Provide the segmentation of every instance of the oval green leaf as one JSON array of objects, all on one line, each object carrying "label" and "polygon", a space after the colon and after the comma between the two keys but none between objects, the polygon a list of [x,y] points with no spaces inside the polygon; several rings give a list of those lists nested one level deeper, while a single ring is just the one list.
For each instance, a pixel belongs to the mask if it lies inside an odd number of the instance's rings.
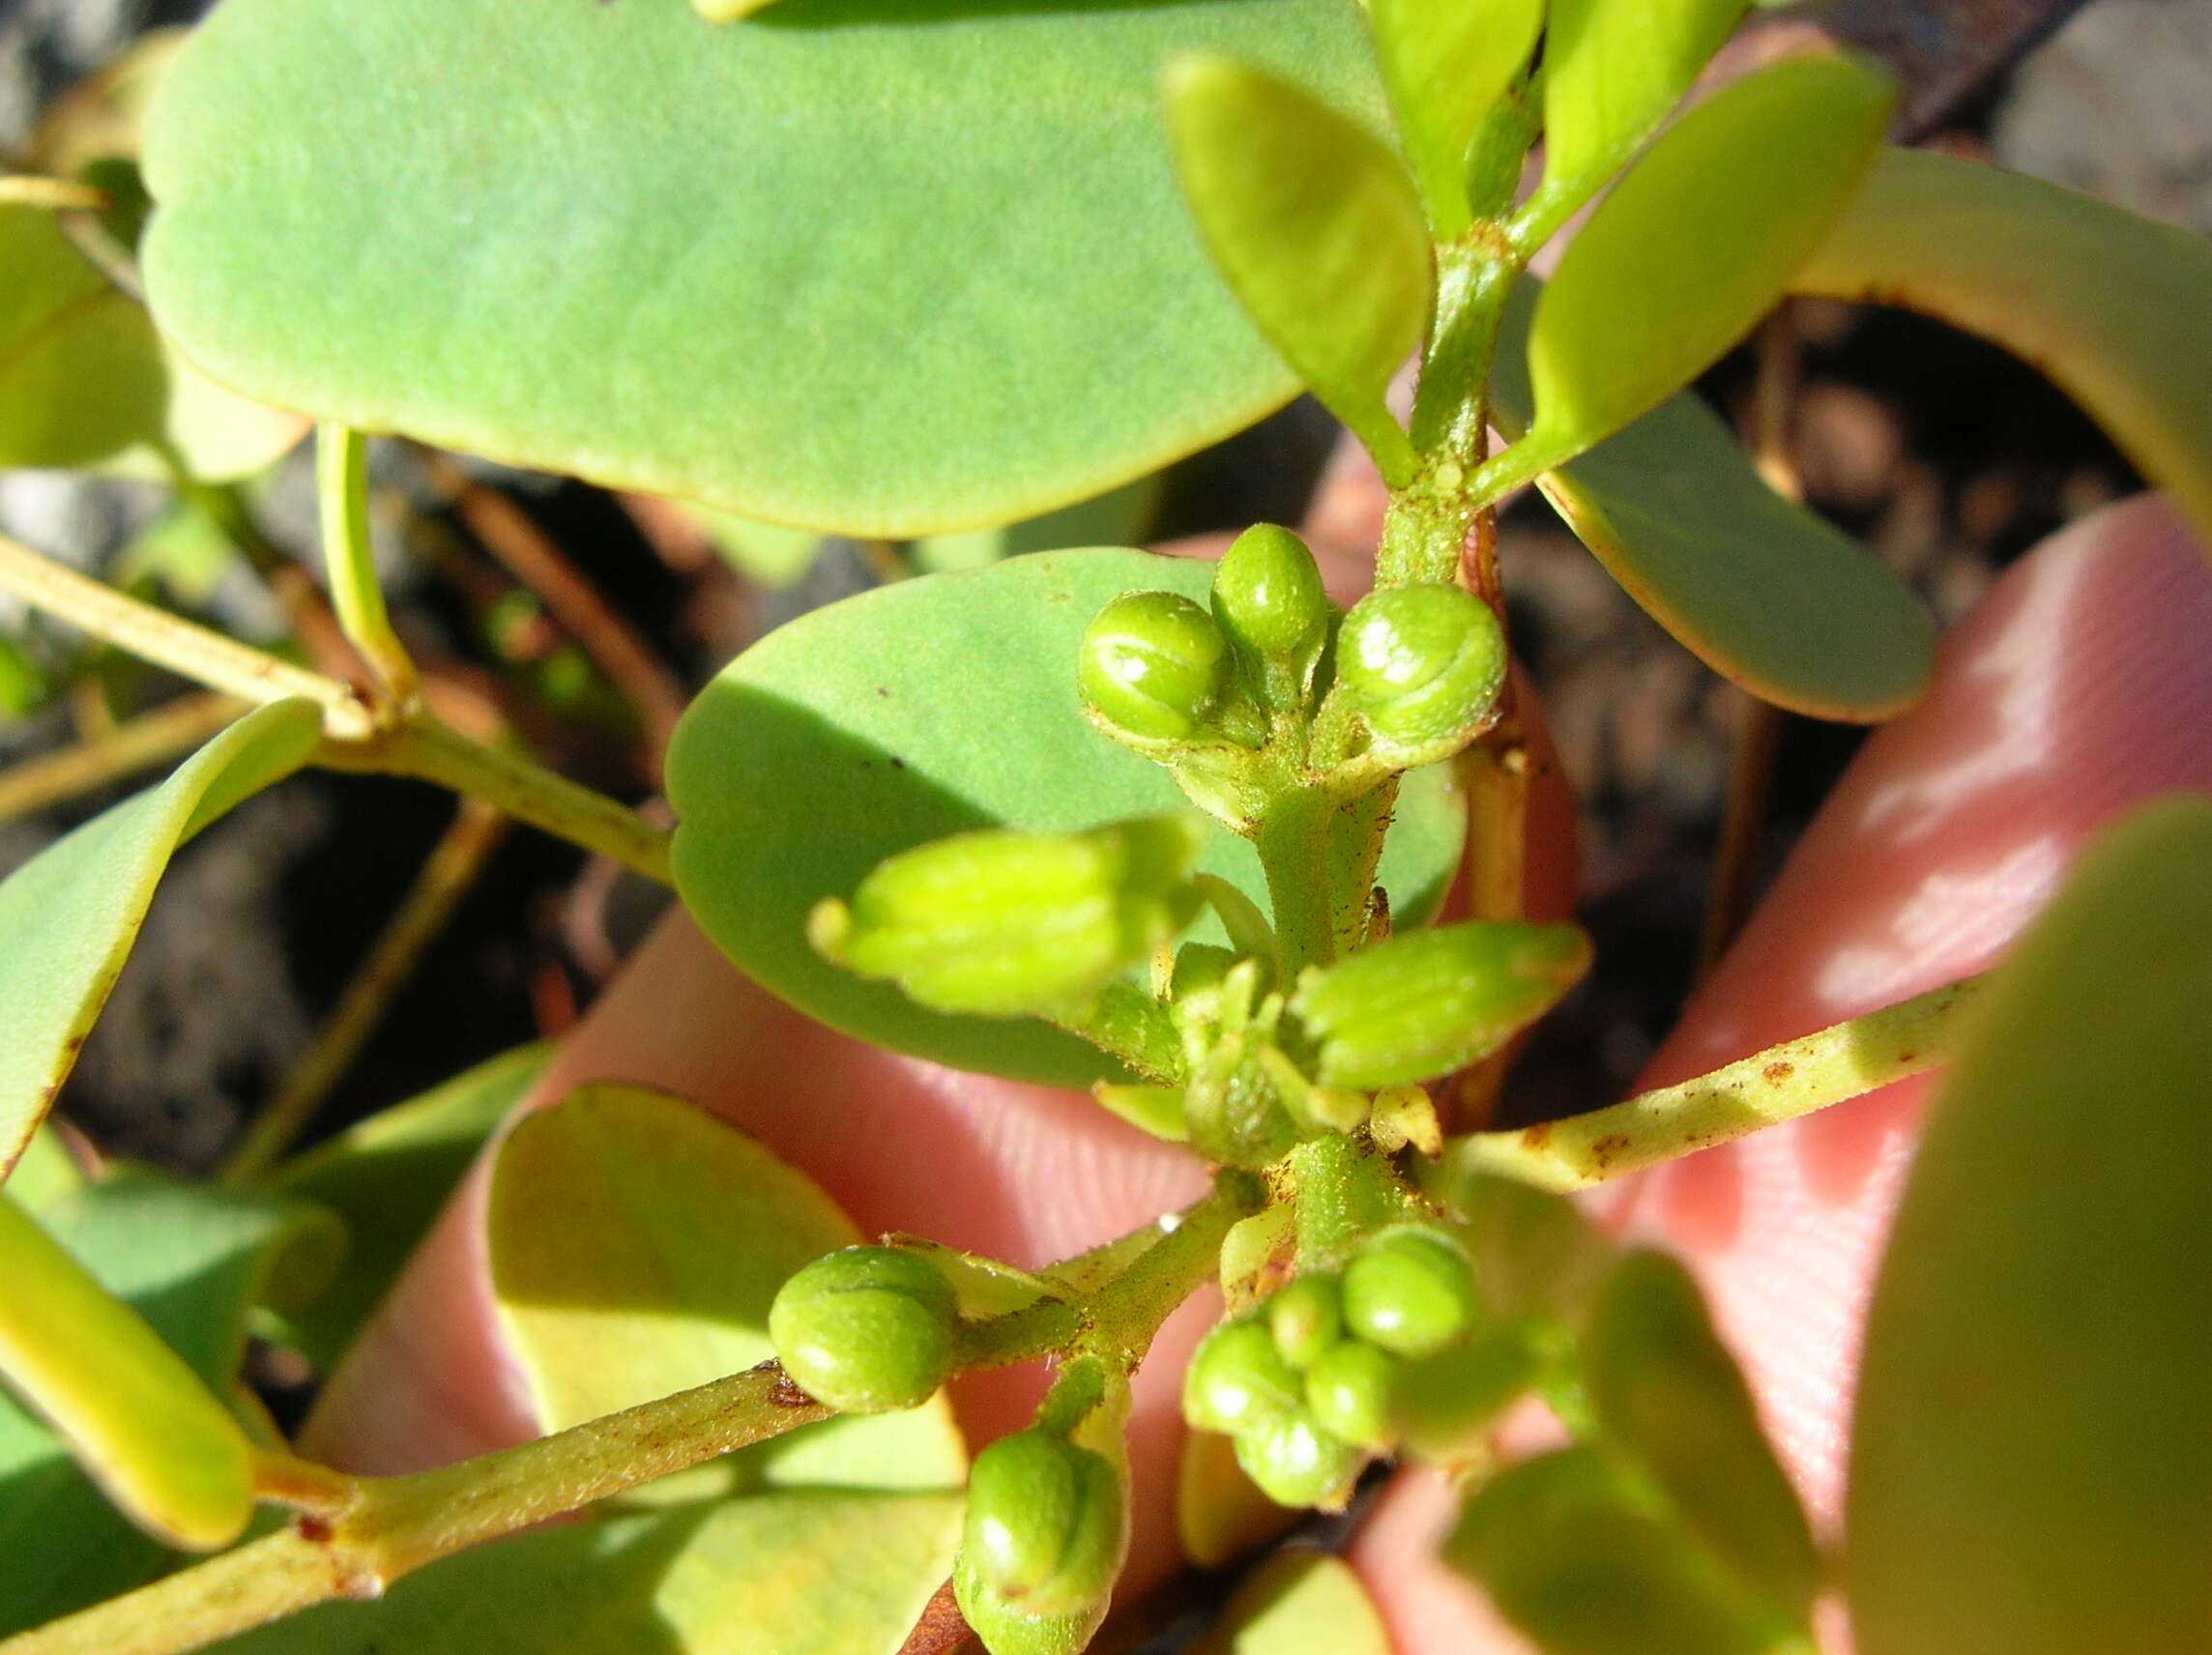
[{"label": "oval green leaf", "polygon": [[70,244],[52,212],[32,206],[0,204],[0,467],[81,467],[107,458],[159,431],[165,388],[158,341],[145,310],[115,287]]},{"label": "oval green leaf", "polygon": [[523,15],[503,0],[232,0],[204,25],[176,67],[148,131],[147,179],[159,203],[145,247],[147,284],[161,323],[211,374],[265,400],[340,421],[784,522],[899,537],[1006,522],[1097,493],[1228,434],[1290,397],[1296,382],[1237,312],[1178,201],[1155,90],[1165,63],[1186,50],[1227,51],[1302,82],[1379,130],[1381,94],[1357,10],[1340,0],[1186,0],[1176,5],[1039,7],[1004,0],[784,0],[744,24],[715,27],[679,0],[564,6]]},{"label": "oval green leaf", "polygon": [[0,978],[10,986],[0,1001],[0,1178],[10,1170],[49,1107],[120,972],[167,860],[185,841],[243,798],[289,774],[306,761],[321,734],[320,711],[310,702],[298,700],[274,703],[247,714],[188,760],[163,784],[118,804],[50,846],[0,884]]},{"label": "oval green leaf", "polygon": [[1428,233],[1411,179],[1396,154],[1359,126],[1293,85],[1226,57],[1199,56],[1178,60],[1166,76],[1167,115],[1182,189],[1213,258],[1245,310],[1310,389],[1369,448],[1385,477],[1402,483],[1418,464],[1411,442],[1384,403],[1386,388],[1427,332],[1435,277]]},{"label": "oval green leaf", "polygon": [[464,1553],[404,1577],[373,1603],[329,1603],[222,1643],[223,1655],[895,1655],[952,1563],[964,1504],[958,1493],[880,1493],[824,1490],[780,1492],[540,1529]]},{"label": "oval green leaf", "polygon": [[[1933,674],[1937,629],[1932,612],[1902,579],[1856,540],[1774,492],[1757,474],[1737,440],[1699,397],[1677,394],[1577,459],[1537,479],[1539,486],[1578,537],[1637,603],[1716,672],[1776,705],[1816,717],[1869,723],[1896,715],[1919,698]],[[1510,440],[1527,431],[1534,400],[1519,348],[1537,300],[1534,278],[1525,278],[1509,301],[1491,388],[1493,421]]]},{"label": "oval green leaf", "polygon": [[1623,1256],[1598,1288],[1582,1344],[1584,1385],[1600,1433],[1653,1479],[1683,1522],[1751,1594],[1762,1598],[1785,1619],[1807,1614],[1818,1581],[1818,1559],[1802,1509],[1763,1433],[1739,1368],[1714,1332],[1702,1292],[1683,1266],[1665,1255],[1643,1249]]},{"label": "oval green leaf", "polygon": [[327,1374],[367,1319],[488,1138],[544,1068],[550,1047],[535,1043],[493,1058],[421,1096],[378,1113],[276,1170],[267,1180],[269,1190],[329,1208],[345,1220],[353,1240],[339,1270],[324,1290],[280,1317],[282,1338]]},{"label": "oval green leaf", "polygon": [[2205,1422],[2212,1353],[2212,1208],[2204,1190],[2212,1156],[2204,1014],[2212,1000],[2212,805],[2194,799],[2150,806],[2093,848],[2002,970],[1933,1111],[1873,1295],[1852,1447],[1847,1576],[1857,1645],[1867,1655],[1934,1655],[1976,1647],[2023,1655],[2176,1655],[2202,1650],[2212,1619],[2212,1433]]},{"label": "oval green leaf", "polygon": [[1231,1599],[1214,1633],[1199,1646],[1200,1655],[1390,1655],[1393,1647],[1379,1611],[1360,1578],[1340,1557],[1310,1550],[1288,1550],[1264,1561],[1243,1580]]},{"label": "oval green leaf", "polygon": [[1544,109],[1547,158],[1544,190],[1571,205],[1599,188],[1665,119],[1748,9],[1747,0],[1550,0],[1546,24]]},{"label": "oval green leaf", "polygon": [[2154,485],[2170,491],[2205,547],[2212,549],[2212,242],[2053,185],[1935,153],[1886,150],[1854,201],[1790,283],[1794,291],[1921,310],[1999,344],[2038,367],[2078,401]]},{"label": "oval green leaf", "polygon": [[1471,6],[1463,0],[1371,0],[1370,11],[1378,57],[1406,152],[1439,242],[1454,238],[1470,225],[1467,182],[1468,154],[1484,117],[1527,64],[1544,21],[1544,0],[1488,0]]},{"label": "oval green leaf", "polygon": [[[599,1084],[579,1089],[555,1108],[525,1117],[504,1142],[493,1169],[487,1224],[491,1276],[503,1323],[516,1351],[541,1426],[555,1431],[749,1368],[774,1355],[766,1321],[776,1289],[801,1265],[862,1237],[817,1185],[748,1137],[676,1097],[635,1087]],[[742,1487],[843,1485],[883,1490],[958,1487],[966,1469],[966,1448],[943,1396],[908,1412],[830,1421],[745,1451],[720,1467]]]},{"label": "oval green leaf", "polygon": [[[179,1183],[131,1171],[58,1198],[40,1210],[39,1222],[101,1293],[58,1337],[57,1348],[88,1388],[84,1406],[127,1439],[101,1438],[87,1450],[108,1456],[131,1451],[131,1433],[152,1431],[157,1455],[182,1457],[193,1440],[209,1443],[227,1486],[237,1429],[207,1390],[224,1391],[236,1381],[249,1312],[276,1296],[288,1300],[312,1289],[335,1262],[344,1234],[330,1215],[286,1200]],[[0,1636],[36,1625],[145,1582],[167,1555],[160,1542],[129,1523],[75,1464],[62,1438],[0,1392]],[[1,1313],[16,1320],[55,1306],[20,1289],[12,1264]],[[136,1323],[121,1351],[101,1336],[121,1316]],[[151,1370],[138,1364],[149,1336],[157,1340]],[[151,1394],[137,1381],[150,1379],[163,1388]],[[174,1421],[158,1409],[180,1403]],[[133,1421],[131,1408],[156,1408]]]},{"label": "oval green leaf", "polygon": [[[739,657],[700,695],[680,724],[667,760],[669,796],[679,817],[673,854],[678,889],[694,917],[739,968],[813,1017],[883,1046],[954,1065],[1067,1087],[1126,1078],[1089,1045],[1044,1023],[946,1017],[917,1006],[895,988],[851,976],[815,954],[803,935],[808,910],[826,895],[845,898],[883,858],[926,841],[983,827],[1067,833],[1187,806],[1166,770],[1092,731],[1080,711],[1074,667],[1083,631],[1107,601],[1128,590],[1170,590],[1204,602],[1212,565],[1100,548],[1027,556],[983,569],[909,581],[851,599],[782,627]],[[1408,776],[1381,871],[1400,923],[1418,924],[1437,909],[1457,860],[1465,812],[1444,766]],[[1216,829],[1200,865],[1265,905],[1266,884],[1249,843]],[[1220,931],[1208,920],[1193,934],[1218,943]]]},{"label": "oval green leaf", "polygon": [[1894,100],[1879,73],[1841,58],[1807,57],[1785,61],[1744,77],[1697,107],[1665,133],[1575,237],[1536,306],[1528,347],[1536,416],[1526,440],[1543,470],[1574,456],[1653,408],[1712,363],[1781,298],[1789,280],[1847,205],[1877,154]]},{"label": "oval green leaf", "polygon": [[1446,1561],[1485,1585],[1499,1610],[1551,1655],[1771,1655],[1787,1647],[1790,1629],[1746,1596],[1633,1476],[1593,1447],[1581,1446],[1532,1459],[1494,1478],[1473,1495],[1443,1550]]}]

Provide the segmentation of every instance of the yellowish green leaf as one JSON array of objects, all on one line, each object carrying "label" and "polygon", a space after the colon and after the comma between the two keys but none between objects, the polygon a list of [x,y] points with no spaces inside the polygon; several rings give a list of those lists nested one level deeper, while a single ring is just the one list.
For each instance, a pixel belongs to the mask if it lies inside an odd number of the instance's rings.
[{"label": "yellowish green leaf", "polygon": [[1547,157],[1546,190],[1574,202],[1584,198],[1603,184],[1663,121],[1747,10],[1746,0],[1550,0],[1546,24],[1544,102]]},{"label": "yellowish green leaf", "polygon": [[1523,476],[1571,458],[1656,406],[1701,372],[1758,322],[1847,205],[1877,153],[1894,99],[1881,75],[1851,61],[1822,56],[1791,59],[1748,75],[1701,104],[1669,130],[1604,202],[1573,241],[1536,306],[1528,348],[1536,407]]},{"label": "yellowish green leaf", "polygon": [[2212,804],[2190,798],[2147,807],[2092,849],[1997,976],[1932,1113],[1874,1292],[1852,1443],[1846,1571],[1857,1645],[1864,1655],[1951,1655],[1977,1648],[2016,1655],[2196,1655],[2212,1624],[2212,1430],[2207,1429],[2207,1379],[2212,1367],[2212,1206],[2204,1188],[2212,1158],[2205,1011],[2212,1002]]},{"label": "yellowish green leaf", "polygon": [[[1697,396],[1676,394],[1576,460],[1538,478],[1538,484],[1568,524],[1629,595],[1707,665],[1765,700],[1811,716],[1863,722],[1892,717],[1920,697],[1934,669],[1936,619],[1909,587],[1863,545],[1779,495],[1759,477],[1733,435]],[[1510,301],[1492,389],[1494,421],[1509,438],[1526,432],[1534,398],[1515,340],[1524,336],[1534,303],[1532,281],[1525,280]]]},{"label": "yellowish green leaf", "polygon": [[1885,151],[1852,204],[1791,281],[1792,290],[1921,310],[1989,339],[2029,362],[2079,401],[2153,484],[2170,491],[2208,550],[2212,550],[2212,242],[2056,186],[1934,153]]},{"label": "yellowish green leaf", "polygon": [[1283,1552],[1266,1560],[1241,1582],[1226,1608],[1217,1630],[1200,1647],[1204,1655],[1391,1655],[1393,1646],[1376,1605],[1358,1576],[1342,1559],[1325,1553],[1299,1549]]},{"label": "yellowish green leaf", "polygon": [[1785,1617],[1806,1615],[1817,1583],[1818,1560],[1803,1512],[1764,1436],[1742,1375],[1713,1329],[1702,1293],[1682,1264],[1662,1254],[1641,1249],[1623,1256],[1598,1287],[1582,1348],[1584,1383],[1599,1432],[1652,1478],[1683,1523],[1741,1583]]},{"label": "yellowish green leaf", "polygon": [[549,1047],[535,1043],[493,1058],[421,1096],[379,1113],[276,1169],[267,1181],[269,1190],[328,1207],[345,1220],[353,1239],[342,1264],[328,1288],[282,1315],[282,1336],[327,1373],[368,1317],[485,1142],[545,1066]]},{"label": "yellowish green leaf", "polygon": [[1183,191],[1214,260],[1250,317],[1321,401],[1361,439],[1389,479],[1405,480],[1415,464],[1412,444],[1383,402],[1387,386],[1425,334],[1433,302],[1434,273],[1428,234],[1412,185],[1397,156],[1359,126],[1295,86],[1230,58],[1195,55],[1177,61],[1167,79],[1167,114]]},{"label": "yellowish green leaf", "polygon": [[[818,1186],[751,1139],[679,1098],[630,1086],[600,1085],[581,1088],[557,1107],[524,1118],[506,1140],[494,1164],[487,1226],[492,1280],[503,1322],[517,1350],[539,1422],[560,1429],[754,1366],[773,1355],[766,1320],[776,1291],[800,1265],[861,1237]],[[910,1412],[833,1420],[746,1451],[737,1470],[740,1487],[844,1485],[882,1489],[957,1486],[965,1470],[965,1448],[943,1397]]]},{"label": "yellowish green leaf", "polygon": [[776,1492],[544,1529],[465,1553],[403,1579],[376,1603],[329,1604],[223,1643],[224,1655],[894,1655],[952,1563],[964,1505],[958,1493]]},{"label": "yellowish green leaf", "polygon": [[1254,1484],[1238,1463],[1233,1438],[1194,1428],[1184,1435],[1179,1453],[1177,1495],[1178,1535],[1185,1557],[1202,1568],[1215,1568],[1277,1537],[1298,1522],[1302,1514],[1273,1501]]},{"label": "yellowish green leaf", "polygon": [[184,842],[241,799],[299,769],[320,738],[320,711],[308,701],[282,701],[257,710],[216,738],[160,785],[115,806],[48,848],[0,884],[0,977],[10,986],[0,1001],[0,1175],[10,1171],[60,1088],[120,971],[168,859]]},{"label": "yellowish green leaf", "polygon": [[1372,0],[1370,11],[1381,67],[1398,122],[1402,144],[1440,242],[1464,232],[1470,220],[1466,182],[1469,150],[1484,116],[1526,66],[1544,20],[1544,0]]}]

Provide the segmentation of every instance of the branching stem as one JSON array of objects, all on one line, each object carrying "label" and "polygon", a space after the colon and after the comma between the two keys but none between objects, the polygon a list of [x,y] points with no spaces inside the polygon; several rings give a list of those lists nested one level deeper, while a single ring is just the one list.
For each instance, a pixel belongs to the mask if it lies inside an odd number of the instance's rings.
[{"label": "branching stem", "polygon": [[1453,1141],[1446,1155],[1457,1166],[1499,1174],[1555,1191],[1580,1188],[1660,1164],[1826,1107],[1942,1064],[1955,1047],[1962,1016],[1979,993],[1987,977],[1971,977],[1761,1052],[1691,1080],[1644,1093],[1594,1113],[1514,1131],[1474,1134]]},{"label": "branching stem", "polygon": [[437,1469],[398,1477],[359,1479],[351,1503],[0,1644],[0,1655],[178,1655],[335,1597],[372,1598],[424,1564],[821,1419],[830,1412],[794,1388],[774,1363],[768,1364],[533,1441]]},{"label": "branching stem", "polygon": [[509,815],[665,884],[670,880],[666,835],[625,805],[545,769],[525,757],[469,740],[415,704],[395,723],[373,699],[355,686],[299,666],[125,595],[0,536],[0,587],[95,635],[189,679],[252,704],[302,696],[322,708],[325,740],[317,761],[332,769],[410,775],[483,800]]}]

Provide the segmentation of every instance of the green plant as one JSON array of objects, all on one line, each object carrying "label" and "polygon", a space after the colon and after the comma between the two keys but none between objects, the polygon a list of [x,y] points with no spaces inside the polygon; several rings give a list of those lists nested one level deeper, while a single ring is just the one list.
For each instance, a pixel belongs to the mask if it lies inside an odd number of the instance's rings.
[{"label": "green plant", "polygon": [[[898,1648],[943,1582],[994,1655],[1082,1648],[1131,1549],[1130,1378],[1170,1314],[1217,1277],[1229,1309],[1188,1368],[1184,1410],[1280,1505],[1341,1507],[1372,1458],[1396,1451],[1450,1469],[1466,1503],[1444,1555],[1551,1650],[1808,1650],[1824,1560],[1690,1275],[1657,1253],[1615,1250],[1557,1196],[1957,1060],[1877,1292],[1857,1438],[1848,1586],[1863,1647],[2180,1650],[2202,1632],[2205,1452],[2196,1421],[2206,1234],[2200,1008],[2212,981],[2212,815],[2187,801],[2145,812],[2096,853],[1992,988],[1963,982],[1550,1128],[1445,1136],[1440,1083],[1499,1058],[1588,968],[1586,938],[1523,912],[1529,710],[1508,673],[1495,512],[1531,480],[1644,605],[1707,663],[1782,707],[1870,722],[1908,708],[1932,673],[1934,622],[1877,561],[1774,492],[1686,386],[1791,291],[1911,302],[2041,361],[2212,539],[2212,251],[2074,195],[1881,143],[1892,99],[1878,72],[1832,54],[1786,58],[1666,121],[1746,8],[1729,0],[1214,0],[1153,6],[891,0],[549,8],[227,0],[169,73],[141,156],[152,218],[129,217],[131,169],[20,183],[0,210],[16,299],[0,373],[0,460],[154,467],[247,541],[240,476],[299,433],[242,395],[314,414],[331,599],[361,682],[296,665],[0,541],[0,585],[102,639],[252,706],[163,782],[74,832],[0,886],[0,1147],[15,1176],[0,1213],[0,1372],[34,1412],[0,1415],[0,1519],[39,1549],[0,1595],[15,1652],[363,1646]],[[1074,1089],[1209,1168],[1210,1190],[1179,1215],[1037,1270],[902,1235],[866,1246],[823,1189],[759,1144],[655,1089],[591,1085],[494,1134],[539,1060],[524,1054],[301,1159],[280,1114],[215,1189],[74,1170],[41,1124],[176,848],[239,800],[308,763],[420,776],[662,881],[744,973],[840,1033],[949,1066]],[[1114,488],[1250,421],[1303,386],[1358,436],[1390,490],[1370,593],[1340,610],[1296,535],[1254,526],[1211,567],[1114,548],[1054,550],[883,588],[792,623],[736,660],[685,711],[666,756],[674,836],[505,744],[456,734],[389,621],[368,552],[364,429],[411,436],[801,528],[917,540],[1026,518]],[[488,1276],[543,1437],[439,1470],[359,1478],[301,1459],[232,1395],[247,1326],[333,1360],[465,1161],[485,1142]],[[939,1389],[947,1376],[1043,1358],[1055,1377],[1030,1426],[968,1458]],[[1269,1585],[1322,1603],[1340,1648],[1378,1637],[1369,1605],[1321,1566]],[[1500,1466],[1492,1427],[1522,1397],[1548,1402],[1572,1443]],[[391,1601],[279,1617],[423,1573]],[[1593,200],[1547,285],[1528,266]],[[2094,1298],[2087,1350],[2047,1309]],[[1237,1495],[1218,1454],[1186,1507]],[[589,1522],[467,1550],[603,1500]],[[1419,374],[1403,422],[1389,385],[1410,357]]]}]

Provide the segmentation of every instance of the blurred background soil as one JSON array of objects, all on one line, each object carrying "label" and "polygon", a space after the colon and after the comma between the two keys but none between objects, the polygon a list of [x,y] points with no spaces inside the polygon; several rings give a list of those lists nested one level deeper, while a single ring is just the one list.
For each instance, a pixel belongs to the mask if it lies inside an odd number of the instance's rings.
[{"label": "blurred background soil", "polygon": [[[312,772],[255,799],[190,846],[169,874],[141,943],[64,1097],[65,1112],[105,1148],[187,1168],[205,1168],[300,1056],[450,818],[451,800],[423,786]],[[1585,919],[1597,936],[1599,968],[1522,1060],[1509,1107],[1523,1118],[1590,1107],[1618,1095],[1674,1016],[1695,973],[1741,701],[1632,605],[1533,496],[1507,513],[1501,547],[1518,649],[1535,676],[1582,807]],[[482,689],[563,769],[630,798],[648,792],[637,721],[562,624],[495,553],[499,540],[539,534],[589,578],[681,686],[694,686],[767,627],[902,569],[902,549],[828,541],[780,588],[746,577],[694,534],[571,482],[474,466],[457,479],[395,444],[376,451],[379,547],[409,644]],[[2063,523],[2139,486],[2110,444],[2034,373],[1989,348],[1901,313],[1799,303],[1791,313],[1802,355],[1792,452],[1809,499],[1906,574],[1947,622],[1966,610],[2007,561]],[[506,840],[320,1118],[324,1130],[407,1096],[509,1045],[567,1026],[652,915],[655,898],[534,834]],[[1946,120],[1934,141],[2076,186],[2204,233],[2212,226],[2212,0],[2095,0],[2022,65]],[[1315,498],[1335,432],[1319,408],[1303,403],[1169,475],[1152,537],[1357,509],[1355,500]],[[143,29],[194,17],[191,0],[0,0],[0,145],[17,146],[46,101]],[[0,475],[0,528],[41,548],[109,570],[164,514],[157,489],[22,471]],[[1761,878],[1775,868],[1863,733],[1793,717],[1783,720],[1771,807],[1751,857]],[[87,721],[176,690],[111,661],[89,692],[0,725],[0,768],[79,739]],[[249,636],[275,633],[281,614],[245,568],[197,566],[191,603]],[[259,498],[264,526],[280,547],[314,566],[312,482],[304,451],[288,460]],[[120,795],[113,791],[0,826],[1,871]],[[1753,374],[1742,352],[1703,383],[1723,410],[1742,415]]]}]

